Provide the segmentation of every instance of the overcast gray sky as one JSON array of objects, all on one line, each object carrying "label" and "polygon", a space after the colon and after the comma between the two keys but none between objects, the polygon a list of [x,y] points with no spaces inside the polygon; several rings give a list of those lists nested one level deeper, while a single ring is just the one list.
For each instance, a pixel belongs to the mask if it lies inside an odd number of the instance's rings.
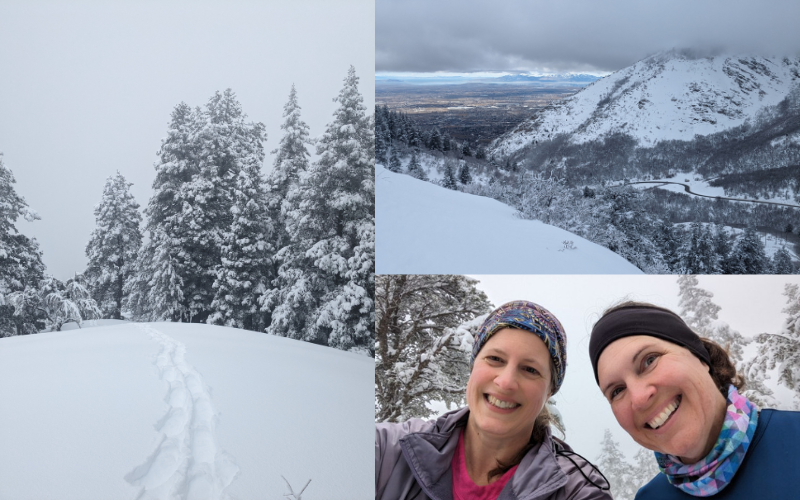
[{"label": "overcast gray sky", "polygon": [[[567,428],[566,441],[579,453],[594,461],[598,456],[604,429],[609,428],[630,459],[639,447],[617,424],[608,404],[596,386],[588,353],[589,334],[594,323],[605,309],[623,299],[651,302],[679,312],[677,276],[629,275],[558,276],[552,275],[518,276],[504,275],[474,276],[479,282],[478,288],[484,291],[495,306],[513,300],[530,300],[547,308],[562,322],[568,337],[568,366],[563,386],[555,398],[556,406],[563,416]],[[786,283],[800,284],[800,276],[765,276],[699,276],[699,286],[714,293],[713,301],[722,308],[718,317],[749,338],[761,332],[779,332],[787,315],[781,312],[786,306],[786,297],[782,295]],[[775,394],[791,403],[788,389],[779,389]],[[775,388],[774,380],[768,384]]]},{"label": "overcast gray sky", "polygon": [[[134,185],[132,191],[143,208],[150,196],[154,164],[174,106],[183,101],[192,106],[203,106],[215,91],[232,87],[250,120],[264,122],[268,135],[265,151],[276,149],[281,136],[282,110],[294,82],[305,122],[310,126],[312,138],[322,134],[337,105],[331,100],[338,95],[349,66],[354,64],[369,112],[374,108],[374,0],[170,1],[86,1],[1,0],[0,7],[0,152],[4,152],[4,164],[16,175],[16,189],[41,216],[42,221],[18,223],[18,230],[39,240],[48,272],[63,280],[86,267],[85,246],[95,225],[93,206],[100,201],[106,178],[118,170]],[[272,167],[272,155],[266,155],[265,171]]]},{"label": "overcast gray sky", "polygon": [[602,72],[617,71],[653,53],[674,48],[693,48],[705,52],[730,51],[757,54],[797,55],[800,51],[797,22],[800,17],[800,3],[795,0],[679,0],[663,1],[619,0],[505,0],[501,1],[477,0],[376,0],[376,57],[375,68],[377,72],[434,72],[514,71],[556,72],[575,71]]}]

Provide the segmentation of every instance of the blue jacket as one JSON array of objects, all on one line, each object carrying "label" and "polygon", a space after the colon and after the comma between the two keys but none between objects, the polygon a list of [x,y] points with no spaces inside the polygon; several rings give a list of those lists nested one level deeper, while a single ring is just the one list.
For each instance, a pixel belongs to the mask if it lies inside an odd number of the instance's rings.
[{"label": "blue jacket", "polygon": [[[760,412],[754,437],[743,461],[730,484],[714,496],[712,500],[755,499],[779,499],[800,498],[800,419],[800,412],[784,411],[765,409]],[[674,499],[683,500],[697,498],[683,492],[669,483],[664,474],[659,474],[639,490],[635,500],[661,500]]]}]

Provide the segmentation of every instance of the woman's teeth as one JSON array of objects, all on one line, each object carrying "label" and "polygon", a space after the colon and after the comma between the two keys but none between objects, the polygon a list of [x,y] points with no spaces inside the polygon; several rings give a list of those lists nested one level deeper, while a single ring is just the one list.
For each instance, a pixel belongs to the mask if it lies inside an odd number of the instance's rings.
[{"label": "woman's teeth", "polygon": [[514,408],[520,405],[512,402],[506,402],[498,399],[490,395],[487,395],[487,399],[490,404],[499,408],[508,409]]},{"label": "woman's teeth", "polygon": [[680,397],[667,406],[657,417],[647,423],[651,428],[656,429],[663,425],[666,421],[679,406],[680,404]]}]

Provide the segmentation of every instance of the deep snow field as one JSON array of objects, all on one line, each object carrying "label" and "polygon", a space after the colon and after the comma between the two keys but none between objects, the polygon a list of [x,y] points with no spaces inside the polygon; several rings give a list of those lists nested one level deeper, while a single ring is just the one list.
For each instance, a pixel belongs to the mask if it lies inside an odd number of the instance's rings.
[{"label": "deep snow field", "polygon": [[517,217],[515,209],[496,200],[450,190],[406,175],[392,172],[376,164],[376,274],[383,274],[601,274],[641,274],[640,270],[615,253],[565,230],[533,220],[524,220]]},{"label": "deep snow field", "polygon": [[289,492],[283,475],[297,494],[310,478],[303,500],[366,499],[373,496],[374,359],[365,356],[285,338],[230,328],[195,324],[106,322],[94,327],[0,339],[0,499],[18,500],[31,499],[279,499]]}]

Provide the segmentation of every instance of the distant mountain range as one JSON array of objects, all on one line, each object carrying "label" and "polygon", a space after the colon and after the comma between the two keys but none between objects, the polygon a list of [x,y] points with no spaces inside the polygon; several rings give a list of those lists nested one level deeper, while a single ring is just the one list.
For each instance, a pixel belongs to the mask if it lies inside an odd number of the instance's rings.
[{"label": "distant mountain range", "polygon": [[624,177],[659,176],[672,171],[693,171],[707,176],[756,171],[800,164],[800,58],[772,58],[738,55],[699,57],[687,51],[672,50],[654,55],[592,83],[574,95],[545,108],[493,142],[491,152],[497,157],[514,159],[528,168],[539,169],[563,168],[572,179],[618,179]]},{"label": "distant mountain range", "polygon": [[487,84],[528,84],[536,86],[563,86],[582,87],[599,80],[600,76],[585,74],[568,74],[534,75],[527,74],[507,75],[497,77],[485,76],[466,76],[462,75],[442,76],[432,74],[420,76],[376,75],[375,79],[376,83],[383,84],[443,85],[452,84],[480,83]]}]

